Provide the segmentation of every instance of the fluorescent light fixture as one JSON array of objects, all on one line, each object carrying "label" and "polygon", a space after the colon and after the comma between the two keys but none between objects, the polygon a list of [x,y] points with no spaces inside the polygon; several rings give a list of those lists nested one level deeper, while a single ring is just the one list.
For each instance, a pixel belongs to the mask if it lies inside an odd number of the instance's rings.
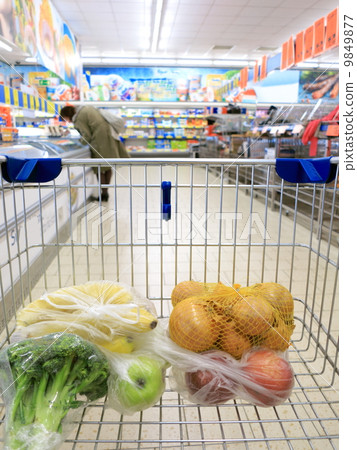
[{"label": "fluorescent light fixture", "polygon": [[82,57],[81,60],[83,64],[91,64],[101,63],[102,59],[98,57]]},{"label": "fluorescent light fixture", "polygon": [[150,46],[150,44],[149,40],[142,40],[140,44],[140,48],[143,50],[149,50]]},{"label": "fluorescent light fixture", "polygon": [[204,65],[211,66],[213,62],[214,61],[207,59],[209,60],[191,59],[178,59],[177,62],[178,65],[190,65],[194,66],[197,65],[206,66]]},{"label": "fluorescent light fixture", "polygon": [[319,63],[318,66],[319,68],[334,69],[338,69],[338,63]]},{"label": "fluorescent light fixture", "polygon": [[160,29],[161,20],[163,4],[163,0],[156,0],[156,7],[154,23],[154,27],[153,31],[152,40],[151,50],[154,54],[156,52],[158,41]]},{"label": "fluorescent light fixture", "polygon": [[25,62],[32,63],[37,63],[37,61],[35,57],[26,57],[25,60]]},{"label": "fluorescent light fixture", "polygon": [[178,62],[177,61],[176,59],[162,58],[161,59],[141,58],[140,61],[141,64],[145,64],[152,65],[150,64],[165,65],[174,65]]},{"label": "fluorescent light fixture", "polygon": [[167,48],[168,42],[166,39],[160,39],[159,45],[159,49],[161,50],[165,50]]},{"label": "fluorescent light fixture", "polygon": [[236,60],[213,60],[213,64],[217,66],[237,66],[242,67],[246,65],[241,62],[242,61]]},{"label": "fluorescent light fixture", "polygon": [[309,62],[301,62],[296,65],[296,67],[301,68],[307,68],[305,69],[313,68],[317,68],[318,66],[318,64],[317,63]]},{"label": "fluorescent light fixture", "polygon": [[139,63],[139,59],[137,58],[101,58],[102,64],[123,64],[128,65],[133,64],[137,64]]},{"label": "fluorescent light fixture", "polygon": [[13,48],[2,41],[0,39],[0,48],[1,48],[9,52],[12,52],[13,50]]},{"label": "fluorescent light fixture", "polygon": [[124,56],[123,52],[121,51],[105,51],[101,53],[102,58],[103,57],[114,58],[120,58]]},{"label": "fluorescent light fixture", "polygon": [[160,34],[160,41],[167,39],[170,37],[172,30],[172,26],[168,26],[165,24],[162,28]]}]

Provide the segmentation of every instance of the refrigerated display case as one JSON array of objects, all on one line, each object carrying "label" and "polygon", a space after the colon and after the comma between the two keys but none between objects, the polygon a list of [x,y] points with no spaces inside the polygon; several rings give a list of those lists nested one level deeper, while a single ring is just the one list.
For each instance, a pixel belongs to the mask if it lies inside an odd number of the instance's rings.
[{"label": "refrigerated display case", "polygon": [[41,149],[45,151],[53,152],[57,155],[71,158],[81,158],[90,157],[89,145],[85,145],[80,142],[80,138],[56,138],[44,137],[35,139],[29,138],[25,139],[25,143],[26,142],[34,147]]},{"label": "refrigerated display case", "polygon": [[[0,214],[0,264],[4,263],[3,258],[7,250],[13,252],[27,245],[24,239],[24,233],[28,234],[27,243],[36,237],[39,228],[44,237],[44,242],[54,242],[55,236],[59,234],[64,237],[69,235],[74,214],[79,213],[87,204],[87,199],[93,194],[93,187],[97,181],[92,168],[84,168],[75,165],[67,170],[62,170],[56,180],[57,190],[53,189],[54,181],[43,183],[8,183],[0,171],[0,185],[3,190],[3,209]],[[64,157],[70,160],[90,158],[89,147],[80,145],[79,140],[41,139],[25,142],[0,144],[0,160],[7,156],[22,159],[35,159]],[[41,253],[41,245],[37,245],[31,252],[22,255],[31,267],[31,284],[40,278],[41,269],[36,263],[37,259]],[[3,278],[3,285],[5,289],[11,288],[13,292],[23,288],[16,281],[20,275],[23,259],[20,259],[17,268]],[[22,192],[16,187],[20,184],[23,186]],[[6,221],[10,225],[6,231],[5,226]],[[85,183],[87,187],[84,191],[82,188]]]}]

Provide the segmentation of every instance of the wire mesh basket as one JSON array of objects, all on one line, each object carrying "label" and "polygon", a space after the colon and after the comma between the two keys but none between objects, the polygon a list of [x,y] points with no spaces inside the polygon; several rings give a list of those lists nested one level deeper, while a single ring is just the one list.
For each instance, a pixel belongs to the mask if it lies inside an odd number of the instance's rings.
[{"label": "wire mesh basket", "polygon": [[[274,166],[273,160],[165,160],[143,159],[99,161],[101,160],[62,160],[62,175],[49,183],[8,183],[0,179],[0,284],[1,302],[0,315],[1,347],[8,343],[15,328],[17,311],[46,292],[92,280],[117,280],[133,286],[154,303],[159,317],[168,318],[172,308],[170,300],[171,291],[178,282],[191,279],[206,282],[238,283],[242,285],[271,281],[281,283],[292,292],[295,304],[295,328],[288,356],[295,373],[295,387],[290,398],[279,407],[261,408],[238,399],[212,407],[191,404],[170,388],[169,384],[159,403],[153,407],[131,416],[123,416],[106,407],[104,401],[88,406],[61,449],[164,449],[185,448],[215,450],[222,449],[317,449],[338,448],[338,250],[332,238],[334,212],[338,207],[338,183],[286,186],[283,180],[275,185],[271,183]],[[112,169],[108,203],[101,200],[101,183],[93,175],[91,168],[104,169],[109,163]],[[162,181],[171,181],[171,219],[162,220]],[[325,206],[320,201],[328,191],[330,224],[322,223],[316,210]],[[312,200],[304,210],[305,222],[298,221],[300,200],[307,192]],[[284,214],[283,200],[286,192],[296,200],[288,215]],[[281,193],[275,209],[268,207],[273,188]],[[258,170],[265,175],[257,184],[255,174]],[[98,202],[86,201],[91,194],[100,198]]]}]

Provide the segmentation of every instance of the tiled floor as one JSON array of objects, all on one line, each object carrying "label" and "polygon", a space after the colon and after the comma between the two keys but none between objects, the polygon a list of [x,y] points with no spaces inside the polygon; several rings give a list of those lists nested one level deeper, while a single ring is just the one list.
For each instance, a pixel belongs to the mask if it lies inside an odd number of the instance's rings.
[{"label": "tiled floor", "polygon": [[[100,279],[117,280],[133,285],[143,295],[153,300],[159,316],[167,317],[171,311],[170,293],[176,283],[188,279],[211,282],[236,283],[247,285],[262,281],[276,281],[289,288],[296,300],[295,305],[296,324],[290,356],[296,375],[296,388],[288,402],[275,408],[256,408],[239,399],[218,407],[198,407],[184,400],[170,390],[169,381],[161,403],[140,414],[124,417],[100,404],[88,407],[77,426],[61,449],[169,449],[182,448],[215,450],[252,449],[325,449],[338,447],[337,432],[338,402],[337,383],[334,377],[335,341],[338,337],[338,316],[336,263],[338,256],[338,248],[325,240],[319,240],[312,228],[304,226],[290,214],[281,213],[249,186],[240,185],[237,192],[235,181],[229,181],[226,174],[221,179],[220,172],[199,168],[162,166],[155,168],[120,168],[112,181],[118,189],[111,188],[109,202],[100,210],[97,204],[86,205],[91,219],[83,220],[83,210],[73,226],[72,238],[60,246],[60,251],[32,291],[31,300],[37,299],[45,290],[51,291],[60,287]],[[164,223],[160,218],[161,186],[162,180],[172,181],[172,220]],[[234,223],[233,215],[239,219]]]}]

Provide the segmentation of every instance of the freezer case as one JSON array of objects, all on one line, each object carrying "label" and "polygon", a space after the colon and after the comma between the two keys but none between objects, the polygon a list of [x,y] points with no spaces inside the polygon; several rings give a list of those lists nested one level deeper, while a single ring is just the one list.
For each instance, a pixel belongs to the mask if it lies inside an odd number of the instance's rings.
[{"label": "freezer case", "polygon": [[[22,189],[18,189],[16,184],[9,183],[0,175],[0,183],[3,188],[2,197],[3,208],[0,214],[0,264],[4,263],[8,251],[12,256],[18,250],[22,251],[29,246],[34,248],[27,254],[28,258],[27,262],[38,274],[33,273],[33,280],[37,279],[43,271],[36,263],[44,245],[49,242],[53,242],[57,235],[62,236],[68,236],[69,223],[70,219],[68,205],[71,204],[71,211],[74,212],[80,208],[92,193],[93,187],[97,183],[96,178],[91,168],[73,167],[64,168],[56,180],[58,189],[54,191],[54,182],[38,184],[34,183],[21,183]],[[28,141],[0,146],[0,157],[6,156],[24,159],[51,158],[64,156],[73,160],[77,157],[90,158],[90,153],[88,147],[79,147],[76,142],[67,144],[63,150],[60,140],[54,141],[39,140],[32,142]],[[22,268],[21,264],[10,271],[5,271],[2,275],[3,291],[8,293],[9,287],[15,292],[22,288],[19,283]],[[77,188],[82,185],[85,178],[88,187],[86,191]],[[43,238],[40,243],[37,239],[40,229]]]}]

